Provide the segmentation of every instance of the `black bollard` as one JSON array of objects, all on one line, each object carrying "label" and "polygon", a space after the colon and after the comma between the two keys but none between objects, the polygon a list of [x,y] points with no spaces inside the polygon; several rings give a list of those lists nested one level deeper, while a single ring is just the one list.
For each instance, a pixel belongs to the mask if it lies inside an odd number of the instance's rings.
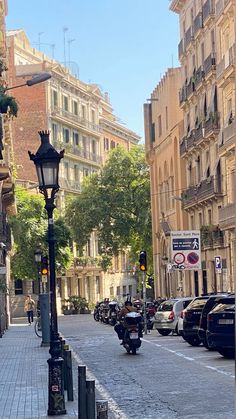
[{"label": "black bollard", "polygon": [[95,419],[95,381],[93,380],[87,380],[86,383],[86,403],[87,415],[87,419]]},{"label": "black bollard", "polygon": [[108,401],[103,400],[100,400],[96,401],[96,407],[97,415],[97,419],[108,419]]},{"label": "black bollard", "polygon": [[86,408],[86,366],[78,366],[78,415],[79,419],[87,419]]},{"label": "black bollard", "polygon": [[73,384],[72,365],[72,361],[71,350],[65,350],[64,353],[65,366],[65,370],[67,390],[67,399],[68,401],[72,401],[74,400],[73,395]]}]

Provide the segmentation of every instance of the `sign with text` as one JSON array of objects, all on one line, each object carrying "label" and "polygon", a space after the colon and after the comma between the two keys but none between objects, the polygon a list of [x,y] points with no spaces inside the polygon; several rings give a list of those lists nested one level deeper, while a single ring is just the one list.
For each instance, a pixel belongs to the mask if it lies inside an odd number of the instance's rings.
[{"label": "sign with text", "polygon": [[217,273],[221,273],[222,271],[222,261],[221,256],[215,256],[214,258],[215,272]]},{"label": "sign with text", "polygon": [[174,270],[201,270],[201,251],[200,234],[200,230],[184,230],[182,231],[171,231],[171,257]]}]

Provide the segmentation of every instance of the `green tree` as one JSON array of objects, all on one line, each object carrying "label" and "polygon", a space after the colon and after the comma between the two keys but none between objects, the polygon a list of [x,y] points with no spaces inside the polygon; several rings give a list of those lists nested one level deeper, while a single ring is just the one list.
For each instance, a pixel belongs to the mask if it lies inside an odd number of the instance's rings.
[{"label": "green tree", "polygon": [[116,255],[118,251],[130,246],[130,253],[134,263],[138,261],[139,250],[146,250],[149,257],[149,267],[152,259],[151,250],[151,219],[150,196],[150,184],[149,169],[146,163],[143,146],[135,146],[129,152],[120,147],[111,151],[108,159],[101,171],[86,179],[83,186],[81,195],[68,201],[67,205],[66,214],[67,223],[70,225],[74,239],[77,243],[81,252],[89,237],[92,230],[96,229],[98,233],[100,250],[102,258],[102,266],[105,271],[109,267],[112,255]]},{"label": "green tree", "polygon": [[[37,276],[34,252],[37,247],[42,249],[43,254],[47,254],[48,250],[47,239],[47,214],[44,208],[45,203],[43,196],[33,193],[21,188],[16,188],[17,215],[11,216],[9,221],[11,226],[14,239],[14,253],[11,260],[12,274],[14,278],[29,279],[35,279]],[[57,210],[55,210],[55,221],[54,225],[55,239],[56,268],[58,272],[70,266],[72,259],[72,255],[69,244],[71,237],[69,228],[65,224],[64,220],[59,216]]]}]

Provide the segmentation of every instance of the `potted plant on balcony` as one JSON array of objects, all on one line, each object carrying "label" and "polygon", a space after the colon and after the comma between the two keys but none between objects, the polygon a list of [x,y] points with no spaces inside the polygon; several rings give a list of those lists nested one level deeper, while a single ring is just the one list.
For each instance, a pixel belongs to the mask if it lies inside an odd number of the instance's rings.
[{"label": "potted plant on balcony", "polygon": [[6,87],[2,85],[1,87],[0,85],[0,113],[4,114],[8,114],[11,117],[17,117],[18,107],[16,100],[13,96],[8,96],[6,93]]},{"label": "potted plant on balcony", "polygon": [[80,302],[80,314],[89,314],[91,313],[91,309],[90,311],[89,308],[87,300],[85,298],[81,297]]},{"label": "potted plant on balcony", "polygon": [[79,314],[80,307],[80,303],[81,297],[80,297],[76,295],[69,297],[69,300],[72,306],[72,314]]}]

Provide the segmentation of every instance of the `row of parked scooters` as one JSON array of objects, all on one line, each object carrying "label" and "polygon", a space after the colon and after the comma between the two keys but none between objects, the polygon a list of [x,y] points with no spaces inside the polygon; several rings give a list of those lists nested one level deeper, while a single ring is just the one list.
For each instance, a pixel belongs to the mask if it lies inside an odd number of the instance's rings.
[{"label": "row of parked scooters", "polygon": [[226,358],[234,358],[235,354],[235,295],[230,293],[219,293],[217,294],[209,294],[196,297],[190,297],[171,299],[165,301],[159,306],[155,315],[154,323],[155,327],[160,334],[166,336],[172,332],[181,335],[186,342],[193,346],[198,346],[202,344],[208,349],[217,351]]}]

